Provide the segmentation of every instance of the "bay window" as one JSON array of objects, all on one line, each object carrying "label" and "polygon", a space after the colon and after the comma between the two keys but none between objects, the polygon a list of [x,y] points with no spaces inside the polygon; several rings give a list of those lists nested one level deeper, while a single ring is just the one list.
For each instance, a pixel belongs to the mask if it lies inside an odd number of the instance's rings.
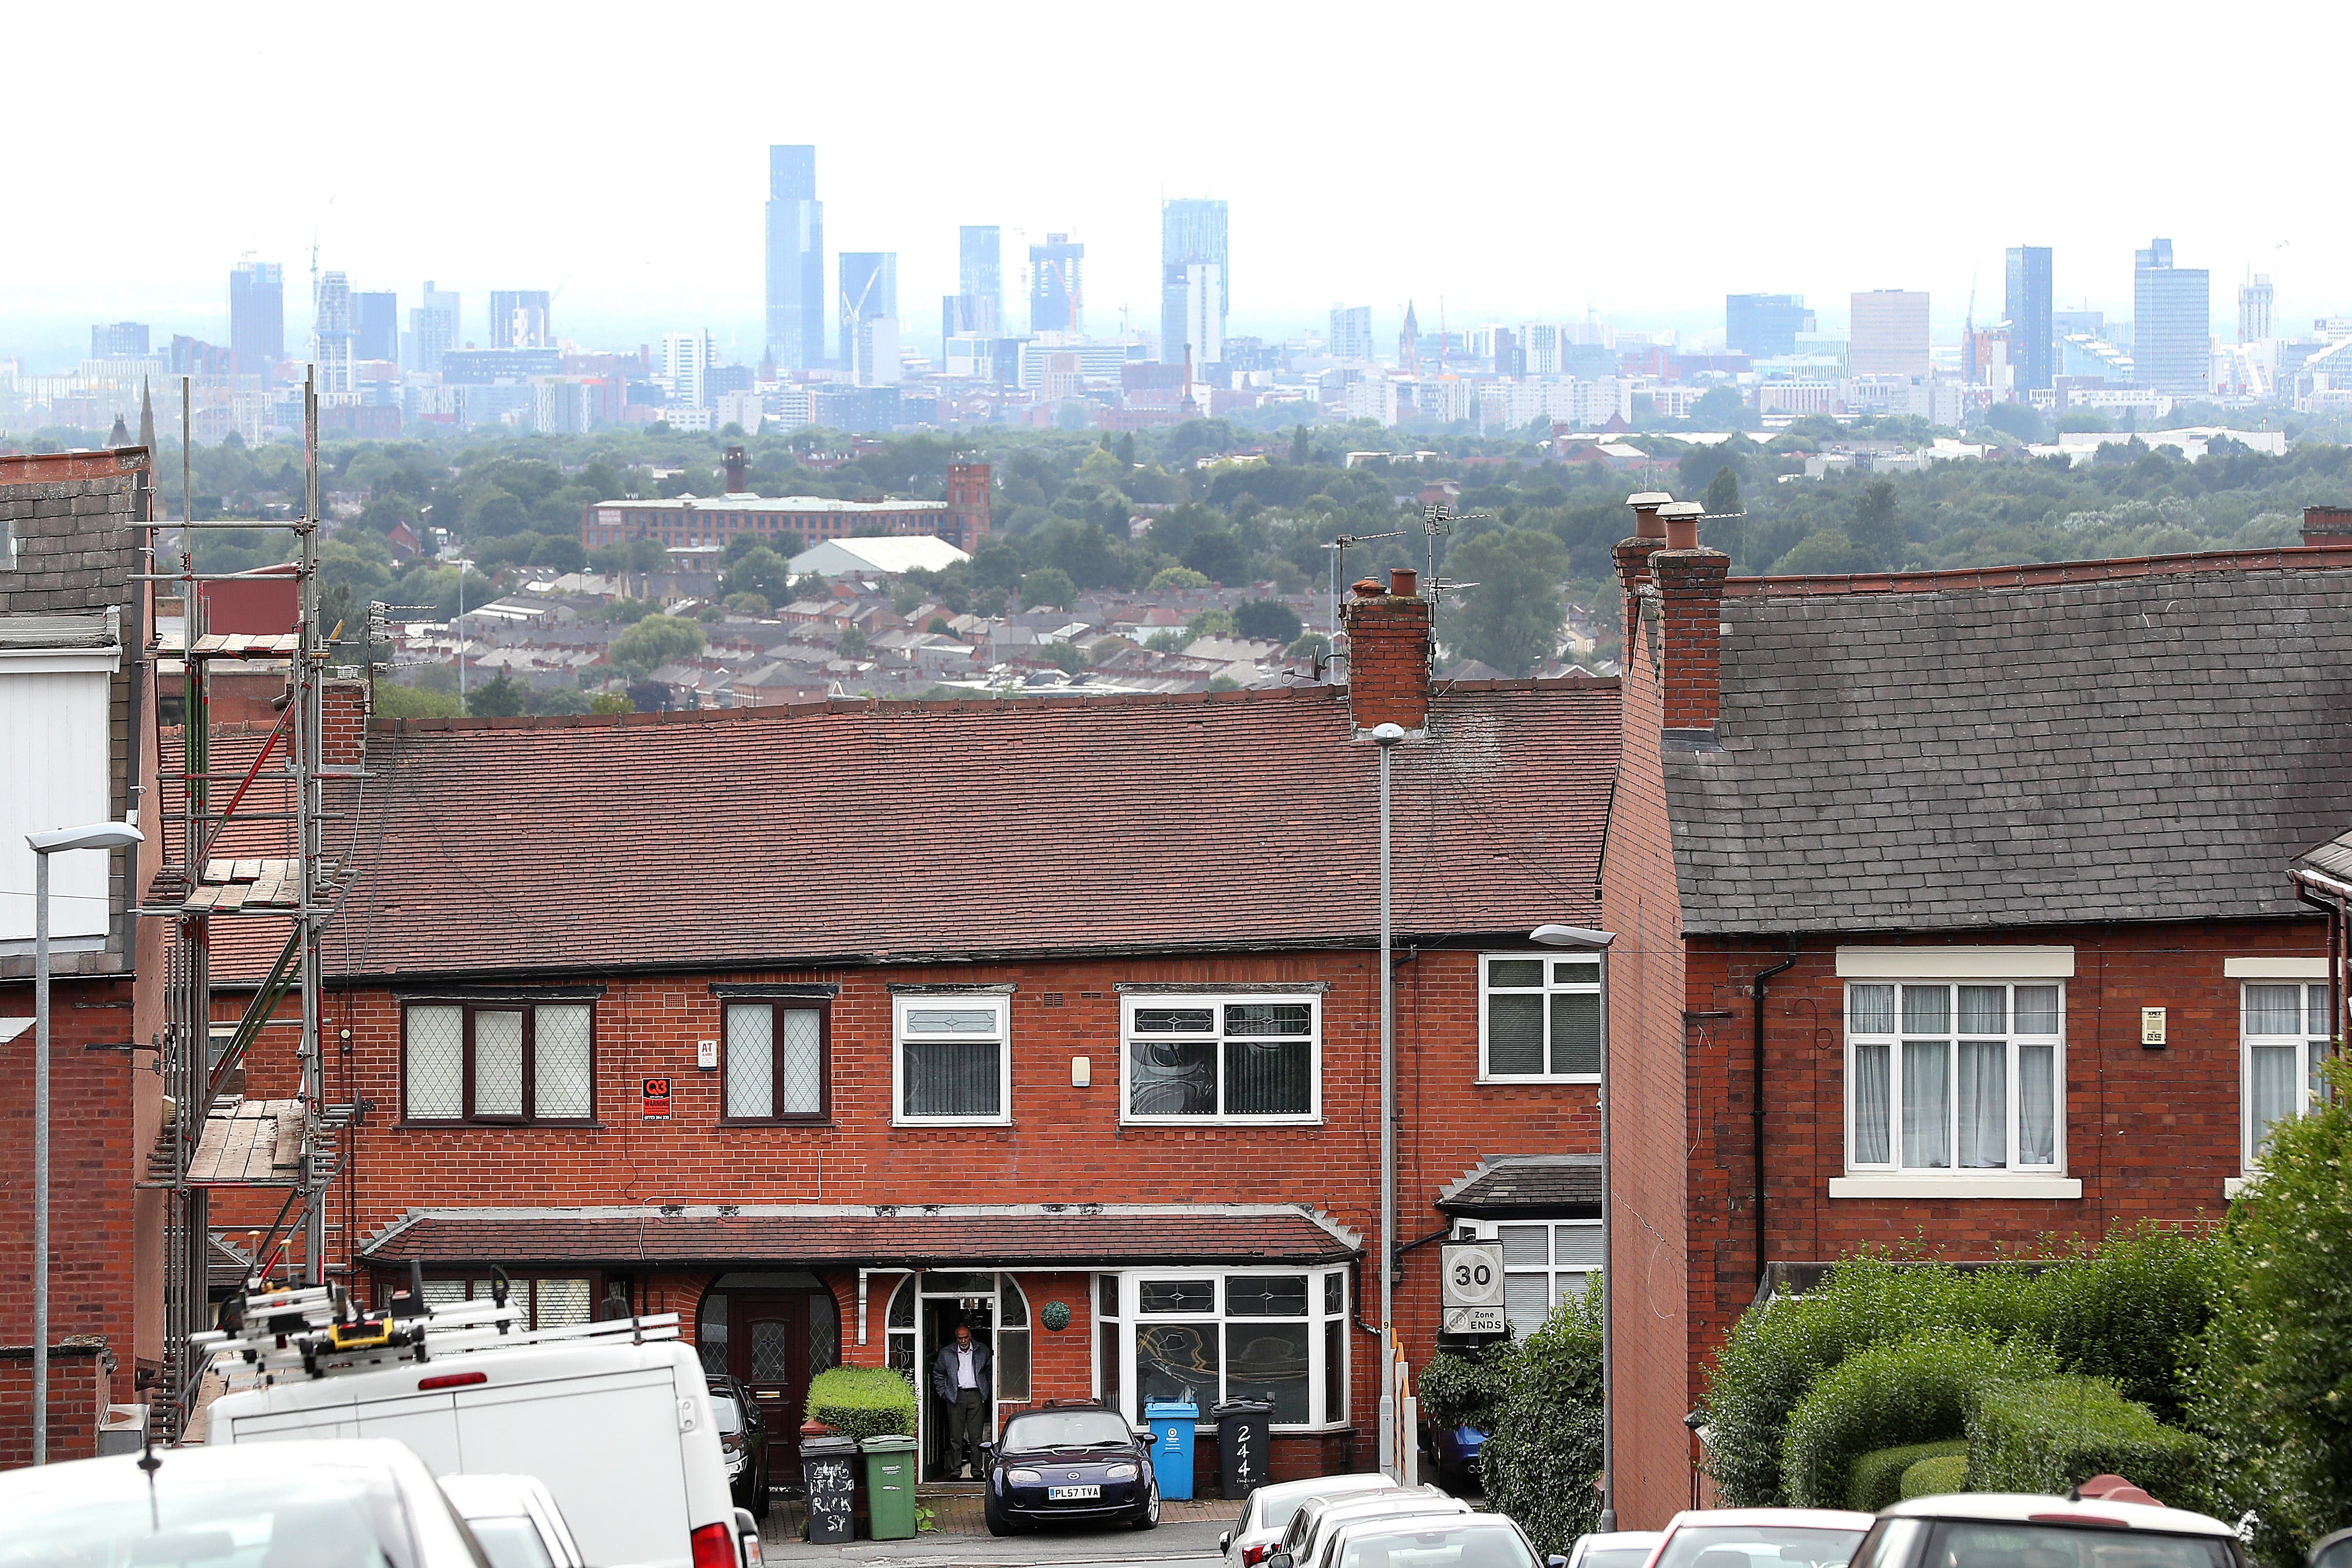
[{"label": "bay window", "polygon": [[1347,1283],[1344,1270],[1226,1272],[1156,1270],[1099,1278],[1097,1394],[1137,1417],[1153,1401],[1191,1401],[1205,1414],[1223,1400],[1249,1398],[1270,1403],[1276,1427],[1337,1424],[1347,1419]]},{"label": "bay window", "polygon": [[1850,1170],[1918,1173],[2051,1172],[2063,1166],[2062,986],[2048,983],[1927,982],[1851,983],[1846,988],[1846,1165]]}]

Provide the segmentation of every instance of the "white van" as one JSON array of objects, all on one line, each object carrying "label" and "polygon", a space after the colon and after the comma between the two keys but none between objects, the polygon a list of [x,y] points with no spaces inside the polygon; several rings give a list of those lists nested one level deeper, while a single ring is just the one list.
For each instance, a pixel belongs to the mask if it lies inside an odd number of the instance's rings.
[{"label": "white van", "polygon": [[693,1350],[677,1338],[675,1314],[532,1333],[515,1328],[506,1308],[476,1301],[409,1316],[356,1316],[327,1290],[249,1299],[246,1327],[211,1339],[215,1367],[254,1385],[215,1399],[206,1416],[205,1441],[225,1444],[339,1436],[396,1438],[412,1448],[436,1474],[509,1473],[536,1476],[550,1488],[589,1563],[651,1568],[736,1568],[742,1549],[704,1370]]}]

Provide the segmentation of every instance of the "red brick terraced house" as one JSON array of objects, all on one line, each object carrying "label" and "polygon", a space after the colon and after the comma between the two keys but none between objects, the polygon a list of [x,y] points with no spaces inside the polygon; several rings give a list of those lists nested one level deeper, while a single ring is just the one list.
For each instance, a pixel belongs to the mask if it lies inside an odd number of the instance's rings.
[{"label": "red brick terraced house", "polygon": [[1700,1400],[1713,1352],[1764,1281],[1801,1288],[1843,1253],[1917,1239],[1963,1260],[2134,1221],[2215,1219],[2258,1165],[2266,1128],[2302,1109],[2331,1034],[2329,924],[2289,882],[2289,865],[2352,820],[2352,543],[2307,518],[2306,547],[2026,567],[1817,579],[1726,580],[1727,559],[1655,497],[1619,554],[1638,662],[1663,684],[1662,750],[1685,943],[1689,1397]]},{"label": "red brick terraced house", "polygon": [[[1379,1199],[1378,748],[1363,731],[1391,717],[1412,732],[1393,752],[1402,1341],[1417,1364],[1433,1352],[1439,1316],[1436,1240],[1461,1232],[1506,1243],[1512,1315],[1528,1327],[1599,1267],[1597,971],[1588,955],[1530,946],[1538,924],[1618,925],[1612,1056],[1673,1062],[1681,988],[1654,738],[1647,794],[1616,808],[1622,704],[1614,680],[1429,684],[1428,602],[1407,591],[1352,603],[1357,686],[1083,702],[865,703],[624,718],[404,722],[373,727],[354,826],[356,882],[328,942],[341,1054],[329,1081],[365,1110],[346,1150],[331,1265],[379,1297],[420,1262],[434,1294],[481,1293],[497,1264],[522,1281],[540,1322],[583,1318],[609,1299],[684,1314],[709,1364],[744,1375],[790,1435],[810,1375],[839,1362],[924,1368],[959,1320],[995,1343],[997,1417],[1049,1399],[1270,1398],[1276,1476],[1366,1467],[1375,1457]],[[1689,1488],[1680,1380],[1630,1393],[1619,1422],[1621,1509],[1660,1523]],[[1628,1347],[1679,1368],[1683,1281],[1659,1272],[1645,1237],[1622,1313]],[[1655,1143],[1672,1191],[1649,1201],[1678,1224],[1680,1124],[1670,1105]],[[291,1064],[254,1059],[247,1093],[266,1095]],[[926,1466],[936,1471],[943,1437],[925,1399]]]}]

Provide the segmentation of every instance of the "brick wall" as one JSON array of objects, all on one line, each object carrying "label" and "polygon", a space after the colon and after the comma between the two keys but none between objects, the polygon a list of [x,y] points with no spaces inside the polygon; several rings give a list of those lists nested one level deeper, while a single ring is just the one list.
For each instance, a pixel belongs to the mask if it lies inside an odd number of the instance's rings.
[{"label": "brick wall", "polygon": [[1714,552],[1658,552],[1656,540],[1635,538],[1616,547],[1625,610],[1621,763],[1602,871],[1603,917],[1617,938],[1611,953],[1612,1220],[1610,1277],[1617,1293],[1612,1322],[1615,1490],[1621,1529],[1657,1529],[1689,1500],[1690,1448],[1681,1372],[1686,1351],[1682,1306],[1686,1273],[1684,1212],[1683,958],[1677,884],[1669,834],[1660,742],[1669,700],[1664,625],[1638,593],[1652,566],[1670,553],[1685,557]]},{"label": "brick wall", "polygon": [[[2065,983],[2065,1174],[2084,1183],[2080,1199],[1830,1199],[1827,1182],[1843,1173],[1843,986],[1835,974],[1836,936],[1801,940],[1795,967],[1769,981],[1766,1008],[1766,1219],[1769,1261],[1829,1261],[1863,1247],[1924,1239],[1954,1260],[1983,1260],[2051,1238],[2101,1237],[2116,1223],[2221,1218],[2227,1178],[2240,1175],[2240,983],[2223,974],[2229,956],[2326,956],[2326,924],[2318,918],[1972,932],[1965,945],[2073,945],[2076,976]],[[1789,949],[1776,940],[1694,939],[1689,946],[1687,1005],[1696,1019],[1689,1061],[1690,1396],[1697,1398],[1721,1338],[1755,1295],[1750,982],[1759,968],[1780,962]],[[2149,1051],[2138,1043],[2141,1008],[2168,1008],[2168,1045]],[[1848,939],[1883,946],[1888,937]]]},{"label": "brick wall", "polygon": [[[115,1360],[103,1341],[86,1336],[52,1343],[47,1376],[47,1462],[54,1463],[97,1456],[99,1430],[105,1418]],[[0,1344],[0,1470],[29,1465],[32,1455],[32,1357],[29,1344]]]}]

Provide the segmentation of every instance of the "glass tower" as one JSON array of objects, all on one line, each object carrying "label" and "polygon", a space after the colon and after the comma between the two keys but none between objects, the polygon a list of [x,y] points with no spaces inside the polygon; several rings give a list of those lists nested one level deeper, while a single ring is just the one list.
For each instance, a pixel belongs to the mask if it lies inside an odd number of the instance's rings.
[{"label": "glass tower", "polygon": [[775,145],[771,147],[771,193],[766,206],[766,350],[775,365],[783,370],[816,369],[825,364],[826,309],[823,206],[816,197],[814,145]]}]

